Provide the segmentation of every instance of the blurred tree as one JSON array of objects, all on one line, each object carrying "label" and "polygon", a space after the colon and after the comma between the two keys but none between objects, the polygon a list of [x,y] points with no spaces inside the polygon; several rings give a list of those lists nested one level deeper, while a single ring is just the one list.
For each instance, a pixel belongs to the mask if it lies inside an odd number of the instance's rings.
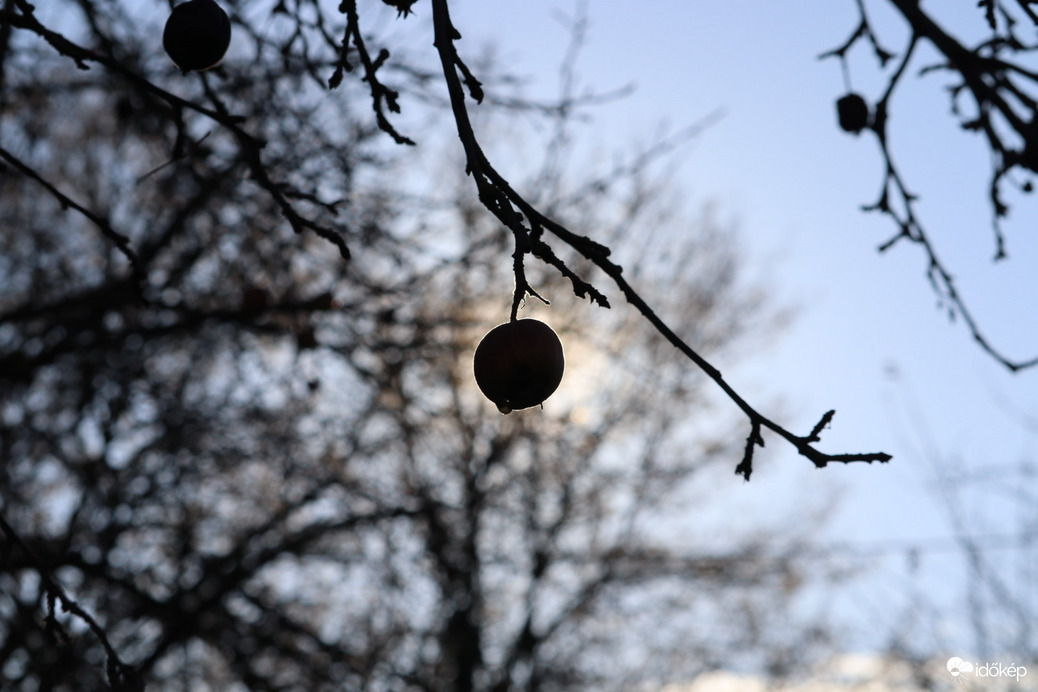
[{"label": "blurred tree", "polygon": [[[948,538],[914,542],[893,554],[899,558],[909,549],[909,561],[900,561],[907,569],[904,605],[895,611],[898,625],[885,628],[891,657],[902,658],[920,672],[937,660],[943,665],[952,654],[980,666],[987,663],[1022,666],[1025,678],[1034,673],[1026,665],[1038,659],[1038,605],[1035,600],[1035,585],[1038,581],[1038,495],[1035,491],[1034,443],[1038,435],[1038,418],[1006,397],[996,394],[994,402],[1025,442],[1018,458],[999,458],[973,452],[959,445],[949,451],[934,434],[930,417],[919,404],[912,382],[893,366],[887,374],[896,391],[896,405],[901,412],[903,447],[911,450],[920,468],[928,470],[928,491],[944,514]],[[941,575],[944,589],[935,592],[924,586],[935,572]],[[1034,677],[1028,681],[1012,680],[1016,687],[1034,689]],[[977,673],[975,669],[965,679],[970,679]]]},{"label": "blurred tree", "polygon": [[[385,116],[397,109],[398,89],[435,105],[438,97],[420,63],[368,56],[354,3],[345,1],[339,15],[308,1],[230,6],[236,39],[222,67],[185,78],[160,52],[161,19],[137,4],[83,0],[36,9],[23,0],[6,0],[1,11],[2,115],[0,122],[0,461],[0,676],[12,690],[391,689],[629,689],[633,684],[687,677],[720,665],[753,665],[779,675],[825,640],[824,622],[794,613],[797,593],[825,572],[801,554],[805,528],[702,517],[718,495],[713,470],[744,447],[707,395],[712,373],[690,370],[683,355],[622,313],[580,311],[566,293],[605,259],[583,256],[587,243],[552,251],[531,233],[501,233],[502,197],[491,217],[437,152],[388,147],[383,133],[408,141]],[[664,141],[591,180],[574,181],[565,132],[581,100],[565,95],[557,105],[511,102],[514,111],[541,110],[555,126],[527,188],[541,207],[596,232],[596,246],[638,234],[623,252],[625,277],[664,297],[656,309],[703,352],[733,359],[743,345],[770,335],[782,316],[740,275],[734,236],[708,215],[691,220],[650,166],[670,145]],[[549,316],[569,349],[568,379],[544,409],[500,417],[471,382],[471,351],[479,336],[518,307],[531,285],[556,302]],[[838,459],[813,450],[822,422],[808,437],[786,437],[819,465]],[[744,475],[762,427],[778,428],[749,408],[753,430],[744,450]],[[485,122],[514,138],[521,119]],[[411,8],[371,3],[371,16]],[[359,60],[365,79],[341,78]],[[514,276],[518,292],[493,297]],[[531,252],[547,264],[522,268]],[[490,65],[482,80],[499,84]]]},{"label": "blurred tree", "polygon": [[[951,318],[960,317],[979,347],[1014,373],[1038,365],[1038,357],[1012,358],[988,339],[955,282],[955,272],[946,265],[917,208],[917,190],[902,176],[888,135],[895,92],[916,65],[920,76],[951,75],[947,86],[952,114],[964,131],[982,136],[991,154],[991,173],[988,194],[992,210],[993,258],[997,262],[1008,257],[1007,241],[1001,224],[1009,212],[1006,191],[1029,194],[1035,189],[1032,177],[1038,170],[1038,75],[1034,60],[1038,46],[1032,38],[1038,25],[1038,15],[1028,0],[980,0],[974,4],[977,28],[984,28],[982,39],[970,44],[957,38],[949,28],[948,11],[962,12],[950,3],[923,3],[918,0],[855,0],[860,18],[847,41],[820,56],[840,60],[847,94],[838,99],[840,126],[856,135],[867,127],[876,138],[885,164],[879,198],[864,210],[889,215],[898,232],[879,247],[882,252],[905,240],[921,247],[926,259],[926,277]],[[868,105],[852,88],[848,57],[853,48],[863,45],[870,48],[887,83],[881,95]],[[907,43],[900,55],[889,48],[871,18],[868,8],[878,5],[892,8],[907,30]],[[937,59],[928,63],[917,49],[924,44],[935,51]],[[865,112],[849,118],[848,103],[861,104]]]}]

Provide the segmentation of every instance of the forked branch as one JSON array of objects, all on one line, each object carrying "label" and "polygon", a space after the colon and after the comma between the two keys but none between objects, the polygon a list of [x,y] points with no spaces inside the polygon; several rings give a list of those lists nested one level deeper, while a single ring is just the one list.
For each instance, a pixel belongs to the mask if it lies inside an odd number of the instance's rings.
[{"label": "forked branch", "polygon": [[122,661],[112,645],[104,629],[93,616],[68,595],[62,586],[53,577],[25,542],[0,514],[0,529],[6,541],[23,552],[38,574],[47,603],[46,627],[49,632],[60,637],[66,636],[57,621],[57,610],[60,604],[61,610],[81,620],[94,635],[103,647],[106,657],[106,674],[109,687],[116,692],[143,692],[144,684],[133,667]]},{"label": "forked branch", "polygon": [[[527,246],[529,253],[554,267],[570,280],[576,295],[586,297],[604,307],[610,307],[606,296],[566,266],[542,237],[545,231],[572,248],[608,275],[630,303],[644,316],[663,337],[708,375],[744,413],[752,426],[743,457],[735,472],[748,480],[751,474],[754,448],[764,444],[760,429],[767,428],[786,440],[817,467],[822,468],[832,462],[887,462],[892,456],[883,452],[847,454],[831,454],[820,451],[814,446],[822,429],[831,421],[835,411],[828,411],[808,435],[798,436],[758,412],[724,379],[720,371],[680,338],[622,276],[622,267],[610,260],[610,249],[588,237],[573,232],[558,222],[544,215],[522,197],[491,164],[475,136],[468,113],[462,76],[476,102],[482,99],[482,92],[472,88],[474,79],[457,52],[455,42],[461,38],[450,18],[447,0],[432,0],[435,44],[439,55],[457,128],[466,156],[467,172],[473,177],[480,201],[517,237],[517,252]],[[517,271],[517,291],[529,289],[522,274]]]},{"label": "forked branch", "polygon": [[[1030,180],[1022,184],[1013,180],[1012,172],[1028,176],[1038,171],[1038,75],[1027,63],[1038,47],[1017,39],[1013,27],[1017,22],[1000,1],[981,0],[992,35],[971,49],[946,32],[917,0],[887,0],[904,18],[909,30],[909,43],[889,75],[884,93],[875,104],[868,130],[876,137],[885,166],[879,199],[862,210],[884,214],[894,222],[898,232],[878,248],[882,252],[905,240],[923,250],[926,277],[950,319],[960,318],[979,347],[1012,373],[1038,366],[1038,356],[1012,359],[983,333],[979,320],[955,282],[953,271],[946,265],[916,212],[917,196],[909,191],[894,161],[887,128],[892,95],[903,78],[919,44],[928,42],[942,57],[940,62],[920,69],[920,76],[938,71],[950,73],[956,81],[948,87],[952,112],[963,130],[982,135],[992,156],[992,170],[988,186],[994,238],[993,261],[1001,261],[1009,255],[1001,221],[1008,215],[1009,206],[1003,199],[1003,185],[1009,181],[1026,194],[1035,188]],[[861,21],[846,42],[820,55],[819,59],[839,58],[845,78],[849,83],[848,52],[860,41],[869,41],[881,69],[895,56],[880,46],[862,0],[856,0]],[[1032,24],[1038,24],[1038,18],[1025,2],[1018,3]]]}]

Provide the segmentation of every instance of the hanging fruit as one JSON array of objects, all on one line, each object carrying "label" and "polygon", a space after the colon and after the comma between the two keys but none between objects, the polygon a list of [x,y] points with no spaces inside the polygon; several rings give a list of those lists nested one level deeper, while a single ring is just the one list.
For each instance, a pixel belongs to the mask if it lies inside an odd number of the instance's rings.
[{"label": "hanging fruit", "polygon": [[869,108],[863,97],[855,93],[849,93],[838,100],[836,105],[839,125],[845,131],[858,134],[868,126],[869,114]]},{"label": "hanging fruit", "polygon": [[502,413],[539,405],[555,391],[562,380],[564,369],[564,354],[562,345],[556,333],[545,323],[532,319],[522,319],[499,325],[486,334],[477,347],[474,356],[474,371],[476,382],[483,394],[495,404]]},{"label": "hanging fruit", "polygon": [[229,46],[231,37],[231,25],[227,13],[213,0],[190,0],[175,7],[166,23],[163,35],[163,46],[177,67],[185,74],[191,71],[204,71],[216,66],[223,58]]}]

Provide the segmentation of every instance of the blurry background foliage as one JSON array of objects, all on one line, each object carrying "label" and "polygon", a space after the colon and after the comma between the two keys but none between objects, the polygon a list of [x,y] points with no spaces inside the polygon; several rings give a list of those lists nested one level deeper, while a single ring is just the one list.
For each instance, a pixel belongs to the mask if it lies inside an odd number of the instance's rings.
[{"label": "blurry background foliage", "polygon": [[[212,73],[181,76],[160,49],[165,3],[51,2],[33,14],[6,0],[1,30],[0,231],[0,676],[4,690],[505,690],[620,689],[684,680],[725,664],[780,675],[825,652],[830,633],[818,604],[797,601],[807,586],[842,574],[835,561],[820,568],[805,546],[811,523],[727,516],[717,474],[728,478],[744,437],[694,369],[632,313],[589,308],[554,271],[530,266],[527,278],[553,305],[529,304],[521,312],[552,323],[567,347],[568,367],[562,389],[541,408],[501,417],[471,381],[471,356],[478,337],[507,317],[512,298],[512,237],[473,199],[430,67],[408,53],[424,35],[379,3],[361,3],[376,45],[391,45],[394,58],[379,75],[408,100],[399,128],[422,143],[417,149],[397,147],[376,126],[368,84],[349,75],[335,91],[327,90],[345,20],[335,9],[303,1],[227,3],[236,32],[229,57]],[[550,212],[617,249],[626,271],[684,337],[724,365],[776,335],[789,314],[742,274],[737,236],[711,209],[689,210],[669,183],[666,162],[676,143],[663,137],[589,163],[573,154],[588,104],[562,89],[559,105],[525,101],[518,81],[488,57],[478,64],[491,103],[477,121],[485,139],[526,173],[517,185]],[[104,58],[81,69],[25,25],[27,18]]]}]

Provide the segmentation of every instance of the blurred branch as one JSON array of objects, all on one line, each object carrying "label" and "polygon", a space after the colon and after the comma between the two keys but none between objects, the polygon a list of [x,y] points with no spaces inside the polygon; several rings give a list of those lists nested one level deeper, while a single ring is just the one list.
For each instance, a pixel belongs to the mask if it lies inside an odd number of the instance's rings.
[{"label": "blurred branch", "polygon": [[[609,260],[610,249],[585,236],[576,234],[542,213],[524,199],[493,166],[485,155],[475,135],[468,115],[464,90],[458,72],[463,74],[473,100],[480,101],[483,93],[472,89],[470,72],[458,55],[454,42],[461,38],[450,19],[447,0],[432,0],[435,44],[439,54],[459,135],[466,153],[467,171],[474,179],[480,200],[516,237],[517,253],[528,247],[529,253],[557,269],[572,282],[574,293],[579,297],[587,297],[605,308],[610,306],[604,294],[570,270],[542,238],[543,231],[547,230],[596,265],[611,278],[627,299],[666,339],[705,372],[747,416],[754,432],[736,472],[748,480],[751,474],[754,446],[764,446],[758,430],[763,426],[780,435],[820,469],[831,462],[887,462],[891,457],[888,453],[834,454],[824,453],[812,446],[814,435],[798,436],[757,412],[724,380],[720,372],[674,333],[622,276],[623,268]],[[522,293],[530,293],[517,259],[516,283],[517,299]]]},{"label": "blurred branch", "polygon": [[[1036,539],[1033,519],[1021,513],[1014,531],[997,530],[979,533],[970,506],[978,501],[989,506],[991,501],[1017,503],[1022,510],[1037,507],[1032,493],[1034,472],[1027,461],[1017,464],[992,463],[992,459],[960,459],[958,451],[951,455],[943,450],[911,382],[906,378],[896,377],[900,409],[890,417],[904,427],[898,431],[908,449],[914,449],[916,458],[929,466],[932,473],[930,490],[936,497],[947,518],[950,535],[923,540],[881,543],[870,548],[874,554],[911,551],[918,555],[955,552],[961,557],[965,570],[967,609],[978,650],[1004,649],[1008,642],[1023,654],[1034,651],[1036,609],[1029,596],[1028,579],[1018,582],[1006,568],[1005,557],[995,557],[996,552],[1023,551],[1022,559],[1034,554]],[[993,496],[990,491],[997,486],[1017,491]],[[1001,621],[989,630],[988,621]],[[1009,519],[1013,514],[1007,513],[999,521]]]},{"label": "blurred branch", "polygon": [[110,239],[129,261],[138,279],[143,278],[142,267],[136,254],[130,246],[128,237],[114,230],[109,222],[90,210],[76,202],[46,180],[37,172],[19,159],[4,147],[0,145],[0,156],[23,174],[36,181],[46,189],[61,205],[64,209],[73,208],[89,220],[101,230],[102,234]]},{"label": "blurred branch", "polygon": [[[982,2],[993,37],[972,49],[967,48],[945,31],[921,6],[917,0],[888,0],[908,23],[910,32],[908,45],[901,59],[889,78],[884,94],[875,105],[869,130],[876,136],[885,165],[885,171],[879,199],[873,204],[862,207],[864,211],[877,211],[890,217],[898,228],[898,233],[878,248],[883,253],[903,238],[921,247],[927,260],[926,276],[942,307],[946,306],[950,320],[960,317],[981,349],[1013,373],[1038,365],[1038,356],[1027,359],[1011,359],[985,336],[975,316],[957,287],[952,273],[938,256],[936,247],[927,234],[915,210],[916,195],[910,192],[893,161],[887,128],[891,97],[905,73],[920,40],[925,38],[947,61],[922,69],[921,75],[940,70],[955,73],[962,81],[948,88],[952,101],[952,111],[964,131],[983,133],[992,155],[992,171],[989,188],[995,246],[994,261],[1007,258],[1006,240],[1000,223],[1010,209],[1002,198],[1002,184],[1014,168],[1038,173],[1038,131],[1036,115],[1036,97],[1030,93],[1038,89],[1038,75],[1023,64],[1002,56],[1007,52],[1014,56],[1036,50],[1017,39],[1012,29],[1014,21],[1002,3]],[[860,16],[859,26],[845,43],[820,55],[820,59],[835,57],[839,59],[846,79],[848,73],[847,53],[860,39],[867,38],[871,43],[881,69],[894,56],[880,47],[862,0],[856,0]],[[961,113],[958,101],[962,92],[972,96],[974,112],[970,117]],[[1019,138],[1019,148],[1014,149],[1000,129],[1007,127]],[[998,30],[996,5],[1006,22],[1005,33]],[[1028,181],[1019,188],[1027,194],[1034,188]],[[1028,16],[1034,21],[1035,14],[1021,1]],[[891,192],[896,193],[900,209],[892,203]]]},{"label": "blurred branch", "polygon": [[[261,151],[266,145],[265,141],[247,132],[241,126],[245,119],[220,108],[212,109],[179,97],[159,87],[145,77],[128,68],[116,59],[82,47],[40,23],[33,13],[33,6],[23,0],[16,0],[15,5],[21,9],[20,13],[6,7],[0,11],[0,23],[35,33],[48,43],[60,54],[73,60],[77,68],[87,70],[91,62],[98,63],[124,78],[142,92],[151,94],[166,102],[173,108],[178,124],[178,143],[184,139],[183,123],[180,114],[186,110],[194,111],[219,123],[233,134],[239,145],[243,156],[254,179],[271,196],[294,231],[300,234],[308,229],[336,246],[342,258],[348,260],[350,253],[345,241],[339,232],[304,216],[297,211],[286,193],[285,185],[271,178],[261,156]],[[205,75],[200,72],[200,78],[205,79]]]},{"label": "blurred branch", "polygon": [[107,657],[106,669],[107,681],[114,692],[143,692],[145,686],[132,667],[122,662],[109,640],[104,628],[81,606],[67,594],[62,586],[54,579],[28,546],[0,514],[0,528],[11,543],[16,545],[22,550],[39,576],[43,589],[47,596],[47,610],[46,621],[48,630],[57,630],[59,626],[56,619],[57,602],[62,610],[82,620],[102,645]]}]

